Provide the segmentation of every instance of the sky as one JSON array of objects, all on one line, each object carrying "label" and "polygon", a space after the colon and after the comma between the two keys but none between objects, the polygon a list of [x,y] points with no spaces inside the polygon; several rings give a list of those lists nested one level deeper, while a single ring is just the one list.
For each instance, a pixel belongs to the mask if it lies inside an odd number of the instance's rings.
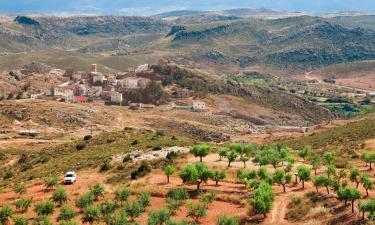
[{"label": "sky", "polygon": [[5,13],[72,13],[116,15],[136,15],[147,16],[169,11],[180,10],[196,10],[209,11],[238,8],[265,8],[283,11],[298,11],[314,13],[322,13],[342,11],[352,11],[375,12],[375,0],[0,0],[0,12]]}]

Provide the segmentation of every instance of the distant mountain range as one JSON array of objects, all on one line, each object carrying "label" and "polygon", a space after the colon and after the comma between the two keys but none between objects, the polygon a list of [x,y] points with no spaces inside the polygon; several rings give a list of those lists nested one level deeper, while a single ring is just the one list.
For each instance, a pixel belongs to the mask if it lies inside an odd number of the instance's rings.
[{"label": "distant mountain range", "polygon": [[115,55],[132,54],[148,54],[155,51],[162,52],[167,56],[175,51],[184,52],[182,56],[195,61],[204,60],[220,64],[231,64],[244,67],[262,64],[285,68],[293,67],[308,68],[325,66],[345,62],[350,62],[375,59],[375,16],[361,14],[352,12],[353,16],[349,14],[335,14],[342,16],[312,17],[299,12],[282,12],[265,9],[234,9],[230,10],[208,12],[192,11],[176,11],[160,14],[150,17],[98,16],[72,16],[68,17],[46,16],[18,16],[0,15],[0,50],[3,54],[32,51],[52,48],[87,53],[103,53]]}]

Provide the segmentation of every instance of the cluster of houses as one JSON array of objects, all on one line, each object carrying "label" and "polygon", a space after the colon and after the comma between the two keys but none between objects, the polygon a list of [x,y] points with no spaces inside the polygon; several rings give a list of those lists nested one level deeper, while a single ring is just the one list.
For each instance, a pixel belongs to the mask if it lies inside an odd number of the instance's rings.
[{"label": "cluster of houses", "polygon": [[[105,74],[98,72],[98,68],[96,64],[92,64],[89,72],[75,72],[71,70],[65,70],[55,69],[50,71],[51,75],[61,76],[66,78],[65,82],[53,87],[50,93],[35,94],[30,96],[33,98],[37,98],[49,96],[56,100],[71,103],[84,103],[99,100],[119,105],[123,104],[128,93],[136,89],[144,88],[153,80],[160,82],[154,75],[148,64],[141,65],[134,70],[115,74]],[[172,89],[165,88],[165,91],[169,93],[172,97],[179,99],[192,97],[194,93],[193,91],[185,88],[174,87],[170,88]],[[188,107],[195,111],[205,111],[206,107],[205,103],[200,101],[195,101]],[[136,103],[130,103],[131,109],[152,108],[156,106],[146,104]],[[177,106],[173,108],[179,108]]]},{"label": "cluster of houses", "polygon": [[151,80],[150,79],[139,76],[139,73],[147,72],[148,65],[139,66],[144,69],[142,70],[138,68],[135,70],[140,72],[127,72],[115,74],[110,74],[106,75],[97,71],[97,65],[92,63],[90,72],[74,72],[66,71],[63,76],[69,77],[69,81],[54,87],[53,88],[51,95],[58,98],[62,101],[69,102],[82,103],[97,99],[115,103],[122,103],[124,94],[132,90],[146,87]]}]

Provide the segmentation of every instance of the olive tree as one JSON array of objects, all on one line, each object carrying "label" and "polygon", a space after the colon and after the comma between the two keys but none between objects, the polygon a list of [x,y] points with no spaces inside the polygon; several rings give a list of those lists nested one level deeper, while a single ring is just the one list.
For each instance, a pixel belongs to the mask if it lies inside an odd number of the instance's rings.
[{"label": "olive tree", "polygon": [[197,184],[197,190],[199,190],[202,182],[207,182],[211,175],[211,173],[207,166],[208,165],[206,165],[202,163],[194,163],[196,164],[191,164],[187,166],[181,171],[180,176],[183,181],[183,183],[190,182],[196,182]]},{"label": "olive tree", "polygon": [[100,221],[100,209],[96,207],[90,206],[83,210],[82,222],[85,223],[93,224]]},{"label": "olive tree", "polygon": [[348,187],[343,187],[338,190],[338,198],[343,201],[344,201],[345,205],[345,207],[347,206],[347,202],[350,201],[351,201],[352,207],[352,212],[354,212],[354,204],[355,200],[357,200],[361,198],[361,194],[359,190],[355,188],[351,188],[347,186]]},{"label": "olive tree", "polygon": [[269,183],[262,181],[254,192],[251,199],[251,203],[254,208],[255,212],[259,214],[263,214],[265,218],[267,215],[271,210],[273,206],[274,194],[272,187]]},{"label": "olive tree", "polygon": [[121,206],[123,206],[124,202],[126,202],[128,199],[131,193],[127,188],[121,188],[117,189],[114,193],[115,195],[115,200],[119,202],[120,202]]},{"label": "olive tree", "polygon": [[370,196],[369,195],[369,190],[372,190],[373,188],[374,181],[371,178],[369,174],[365,173],[366,174],[362,174],[360,178],[361,184],[362,182],[363,187],[366,191],[366,197]]},{"label": "olive tree", "polygon": [[190,154],[191,152],[195,157],[199,157],[200,158],[200,162],[204,161],[203,160],[203,157],[206,157],[211,151],[211,146],[207,145],[197,145],[193,146],[190,150]]},{"label": "olive tree", "polygon": [[231,163],[235,161],[237,159],[238,155],[235,151],[229,151],[226,157],[228,160],[228,168],[231,167]]},{"label": "olive tree", "polygon": [[147,225],[166,225],[170,219],[171,215],[168,209],[163,209],[163,208],[161,209],[157,209],[159,210],[152,211],[149,213],[149,217],[147,223]]},{"label": "olive tree", "polygon": [[221,180],[225,179],[226,175],[226,174],[225,170],[214,170],[216,171],[212,171],[210,177],[213,181],[215,181],[216,186],[218,186],[220,180]]},{"label": "olive tree", "polygon": [[174,166],[170,165],[169,165],[164,168],[164,172],[167,177],[167,182],[169,185],[170,181],[170,176],[171,176],[176,172],[176,168]]},{"label": "olive tree", "polygon": [[356,183],[356,187],[358,188],[360,181],[361,174],[359,169],[357,168],[351,168],[349,173],[349,177],[351,181]]},{"label": "olive tree", "polygon": [[284,169],[279,169],[281,168],[277,169],[276,169],[273,175],[273,181],[278,184],[282,185],[284,194],[286,191],[286,184],[290,184],[292,180],[292,175],[288,173],[286,173]]},{"label": "olive tree", "polygon": [[322,186],[326,187],[327,193],[327,194],[331,194],[329,192],[329,187],[331,183],[331,179],[330,181],[329,177],[321,175],[322,176],[318,176],[314,178],[313,182],[315,187],[316,187],[316,191],[319,192],[318,188]]},{"label": "olive tree", "polygon": [[225,147],[224,147],[220,149],[219,152],[219,157],[220,157],[219,159],[221,162],[223,157],[224,159],[227,155],[229,151],[229,149]]},{"label": "olive tree", "polygon": [[304,166],[301,166],[297,168],[297,175],[300,180],[302,183],[302,189],[304,189],[304,187],[305,181],[309,181],[311,177],[311,171],[308,167]]},{"label": "olive tree", "polygon": [[310,153],[310,149],[309,147],[306,147],[302,148],[300,151],[299,149],[298,155],[302,158],[303,158],[304,161],[306,161],[306,159],[309,155]]}]

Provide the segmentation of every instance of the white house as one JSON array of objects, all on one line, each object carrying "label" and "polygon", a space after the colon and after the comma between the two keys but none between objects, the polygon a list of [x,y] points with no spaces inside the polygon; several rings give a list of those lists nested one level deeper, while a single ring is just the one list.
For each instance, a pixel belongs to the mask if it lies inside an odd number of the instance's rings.
[{"label": "white house", "polygon": [[205,103],[203,102],[193,102],[192,109],[194,111],[205,111],[207,108]]},{"label": "white house", "polygon": [[124,79],[124,85],[126,88],[135,89],[133,88],[138,88],[138,83],[139,79],[134,77],[131,77]]},{"label": "white house", "polygon": [[123,97],[122,93],[116,92],[112,92],[111,95],[111,102],[120,103],[122,103],[123,99]]},{"label": "white house", "polygon": [[99,73],[95,73],[95,75],[93,75],[93,81],[92,79],[93,84],[98,83],[103,83],[105,79],[106,79],[104,75]]}]

